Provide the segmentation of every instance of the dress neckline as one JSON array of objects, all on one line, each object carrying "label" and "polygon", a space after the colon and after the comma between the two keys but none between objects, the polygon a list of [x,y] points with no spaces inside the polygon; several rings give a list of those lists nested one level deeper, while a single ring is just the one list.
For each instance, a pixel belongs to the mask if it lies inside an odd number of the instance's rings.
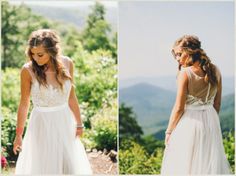
[{"label": "dress neckline", "polygon": [[[57,91],[61,90],[60,86],[55,86],[51,84],[47,84],[48,88],[54,91]],[[68,83],[66,82],[70,82],[70,80],[68,79],[64,81],[63,86],[63,87]],[[33,86],[36,82],[38,86],[39,84],[40,83],[36,80],[32,82]],[[45,88],[47,88],[46,86]]]}]

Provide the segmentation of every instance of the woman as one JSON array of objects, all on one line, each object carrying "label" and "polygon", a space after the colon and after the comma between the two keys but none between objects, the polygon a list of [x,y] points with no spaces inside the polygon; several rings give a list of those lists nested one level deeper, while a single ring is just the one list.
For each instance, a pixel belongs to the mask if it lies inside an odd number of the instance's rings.
[{"label": "woman", "polygon": [[[32,32],[28,42],[27,54],[30,60],[23,67],[21,73],[21,98],[18,110],[16,133],[14,144],[14,153],[20,152],[17,162],[15,173],[23,175],[44,174],[79,174],[83,175],[92,174],[90,166],[84,147],[79,138],[83,132],[83,125],[80,116],[80,112],[78,103],[73,85],[73,62],[67,57],[60,55],[59,37],[54,31],[47,29],[43,29]],[[31,113],[29,122],[22,145],[22,136],[27,116],[30,103],[30,93],[32,96],[33,108]]]},{"label": "woman", "polygon": [[230,174],[230,167],[225,154],[222,139],[222,137],[218,115],[220,110],[222,85],[221,82],[221,75],[219,70],[216,66],[212,64],[209,58],[201,47],[201,43],[197,37],[188,35],[185,35],[175,42],[172,52],[175,58],[179,63],[179,72],[177,78],[178,87],[176,101],[172,111],[166,132],[165,143],[166,147],[163,159],[161,173],[164,174]]}]

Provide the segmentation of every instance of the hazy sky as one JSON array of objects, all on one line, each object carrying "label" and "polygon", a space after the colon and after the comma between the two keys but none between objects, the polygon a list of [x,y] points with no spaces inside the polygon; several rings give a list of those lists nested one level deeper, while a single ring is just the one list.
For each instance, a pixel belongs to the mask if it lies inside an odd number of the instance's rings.
[{"label": "hazy sky", "polygon": [[[45,6],[62,7],[67,7],[84,6],[93,5],[95,1],[89,0],[57,0],[51,1],[53,0],[40,0],[42,1],[36,0],[10,0],[11,4],[19,4],[23,2],[25,2],[27,4],[38,5],[42,6],[46,5]],[[117,6],[117,2],[115,1],[99,1],[107,7],[115,7]]]},{"label": "hazy sky", "polygon": [[176,75],[177,68],[177,64],[174,60],[170,51],[175,40],[185,34],[193,34],[198,36],[202,43],[202,47],[211,59],[213,63],[217,64],[224,76],[230,76],[234,75],[234,44],[235,40],[234,33],[234,6],[233,2],[161,2],[153,1],[147,2],[121,1],[118,6],[119,12],[118,46],[119,50],[118,54],[119,58],[119,80],[135,77],[148,77],[168,75]]}]

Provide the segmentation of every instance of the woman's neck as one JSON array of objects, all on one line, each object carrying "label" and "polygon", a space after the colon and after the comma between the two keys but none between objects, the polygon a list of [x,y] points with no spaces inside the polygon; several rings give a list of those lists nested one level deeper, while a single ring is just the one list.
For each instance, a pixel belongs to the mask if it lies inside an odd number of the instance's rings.
[{"label": "woman's neck", "polygon": [[193,62],[192,68],[193,67],[197,69],[201,69],[200,64],[197,60],[194,64]]},{"label": "woman's neck", "polygon": [[195,72],[200,76],[204,76],[205,74],[201,67],[199,62],[198,61],[196,62],[191,66],[193,71]]},{"label": "woman's neck", "polygon": [[51,61],[48,61],[47,65],[46,63],[46,68],[45,72],[53,72],[54,70],[54,69],[53,65]]}]

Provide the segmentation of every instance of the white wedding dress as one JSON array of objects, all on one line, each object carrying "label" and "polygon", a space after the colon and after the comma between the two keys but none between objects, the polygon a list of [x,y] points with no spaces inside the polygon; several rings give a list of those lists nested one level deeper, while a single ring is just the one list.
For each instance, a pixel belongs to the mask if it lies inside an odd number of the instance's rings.
[{"label": "white wedding dress", "polygon": [[[191,66],[181,70],[186,72],[188,76],[188,92],[184,114],[182,116],[175,129],[173,130],[169,140],[169,144],[166,146],[162,163],[161,174],[166,175],[171,175],[182,174],[186,175],[195,174],[230,174],[230,167],[227,159],[225,153],[222,139],[222,135],[219,121],[219,117],[213,106],[214,99],[216,94],[217,88],[210,85],[204,82],[204,78],[197,75],[192,71]],[[218,70],[218,76],[220,74]]]},{"label": "white wedding dress", "polygon": [[[46,75],[49,85],[48,87],[40,86],[32,71],[29,63],[24,65],[28,70],[32,77],[31,94],[32,96],[33,108],[23,141],[22,150],[19,155],[16,166],[15,174],[27,175],[38,174],[66,174],[87,175],[91,175],[92,171],[84,147],[79,138],[75,136],[76,130],[76,124],[74,116],[68,105],[68,100],[72,84],[69,80],[65,81],[62,91],[56,83],[54,76],[52,72],[47,73]],[[68,58],[64,57],[63,56],[62,61],[69,74]]]}]

